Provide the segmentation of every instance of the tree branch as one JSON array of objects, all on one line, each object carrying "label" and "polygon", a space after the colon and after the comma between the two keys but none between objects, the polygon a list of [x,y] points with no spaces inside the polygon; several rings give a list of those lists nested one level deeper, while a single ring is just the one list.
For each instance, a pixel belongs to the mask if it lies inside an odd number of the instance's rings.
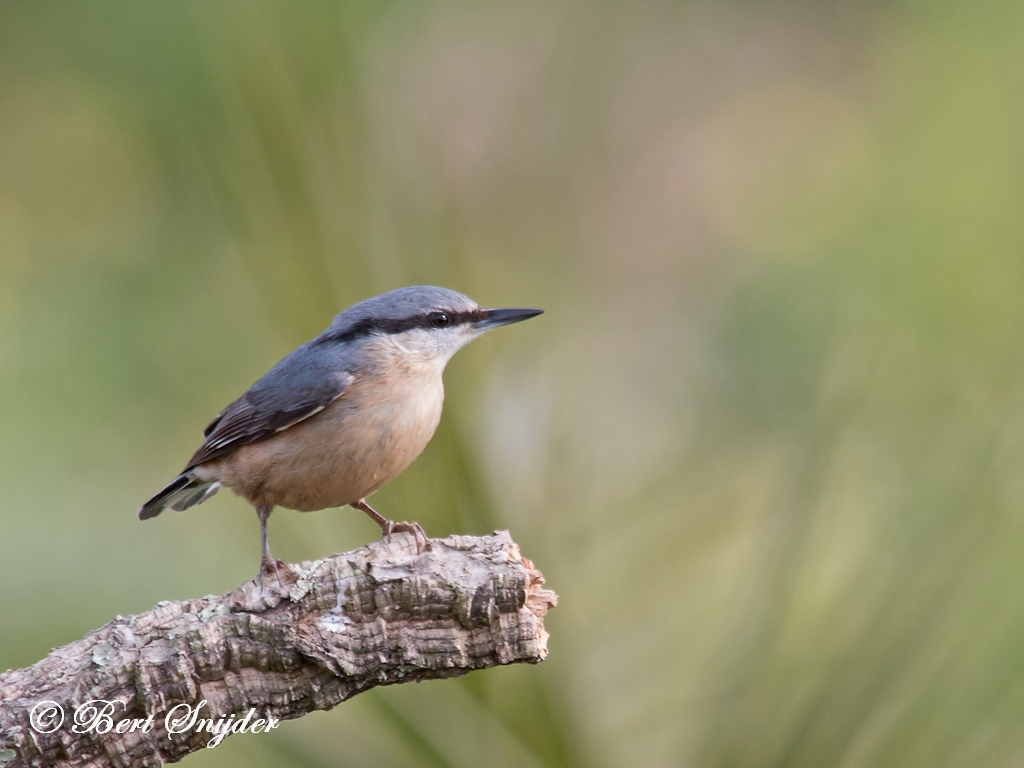
[{"label": "tree branch", "polygon": [[[541,662],[547,654],[543,617],[558,599],[505,531],[486,536],[431,540],[431,549],[418,555],[412,534],[400,534],[353,551],[282,570],[283,587],[271,576],[263,586],[253,580],[222,596],[159,604],[147,612],[115,620],[75,642],[55,650],[32,667],[0,673],[0,764],[5,768],[49,767],[74,768],[161,766],[206,746],[220,734],[209,729],[259,731],[274,727],[270,720],[294,719],[314,710],[326,710],[374,686],[456,676],[502,664]],[[65,720],[56,728],[57,709],[41,704],[45,700],[60,706]],[[198,706],[198,720],[187,719]]]}]

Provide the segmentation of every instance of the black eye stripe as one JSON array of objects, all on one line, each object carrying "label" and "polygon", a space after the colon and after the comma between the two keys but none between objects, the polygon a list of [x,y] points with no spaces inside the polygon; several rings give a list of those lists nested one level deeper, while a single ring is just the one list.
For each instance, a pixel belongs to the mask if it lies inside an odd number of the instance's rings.
[{"label": "black eye stripe", "polygon": [[363,319],[346,328],[332,332],[320,337],[320,341],[349,341],[376,333],[395,334],[418,328],[431,329],[438,327],[432,323],[437,314],[444,314],[448,319],[447,328],[477,321],[481,318],[479,310],[451,311],[445,310],[403,318]]}]

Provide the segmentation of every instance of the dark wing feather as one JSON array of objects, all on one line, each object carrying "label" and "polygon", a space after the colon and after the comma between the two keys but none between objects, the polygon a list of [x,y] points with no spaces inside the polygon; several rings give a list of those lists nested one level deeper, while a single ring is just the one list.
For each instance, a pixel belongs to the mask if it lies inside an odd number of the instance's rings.
[{"label": "dark wing feather", "polygon": [[302,353],[307,351],[302,348],[283,360],[241,397],[221,412],[204,431],[205,440],[185,467],[186,471],[212,459],[218,458],[241,446],[266,438],[314,415],[343,395],[353,378],[349,372],[328,370],[316,360]]},{"label": "dark wing feather", "polygon": [[213,431],[221,421],[227,410],[226,408],[212,420],[204,430],[203,433],[204,438],[209,437]]}]

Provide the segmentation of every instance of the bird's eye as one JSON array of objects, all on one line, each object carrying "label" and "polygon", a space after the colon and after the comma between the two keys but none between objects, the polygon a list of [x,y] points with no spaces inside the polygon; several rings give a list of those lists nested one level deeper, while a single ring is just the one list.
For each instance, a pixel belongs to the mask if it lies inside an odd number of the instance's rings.
[{"label": "bird's eye", "polygon": [[436,328],[444,328],[450,325],[451,320],[448,314],[441,312],[435,312],[430,315],[430,321],[432,326]]}]

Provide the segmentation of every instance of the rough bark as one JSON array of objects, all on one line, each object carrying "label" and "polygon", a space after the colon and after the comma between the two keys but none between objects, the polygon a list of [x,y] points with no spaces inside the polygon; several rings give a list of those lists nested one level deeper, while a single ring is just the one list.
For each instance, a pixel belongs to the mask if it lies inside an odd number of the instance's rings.
[{"label": "rough bark", "polygon": [[[207,746],[215,734],[193,728],[169,734],[165,719],[174,706],[206,704],[199,718],[237,723],[253,708],[250,724],[258,720],[296,718],[314,710],[328,710],[350,697],[375,686],[455,676],[501,664],[541,662],[547,654],[543,617],[557,598],[505,531],[488,536],[431,540],[431,549],[418,554],[412,534],[401,534],[350,552],[282,570],[283,587],[271,576],[263,585],[253,580],[222,596],[163,603],[141,614],[116,619],[78,641],[54,650],[34,666],[0,673],[0,765],[4,768],[59,767],[160,766]],[[76,733],[75,714],[89,700],[114,702],[111,721],[152,719],[149,731],[97,733],[105,727],[102,720],[88,719],[105,705],[84,710]],[[61,705],[64,723],[48,734],[43,706],[30,721],[33,708],[45,700]]]}]

